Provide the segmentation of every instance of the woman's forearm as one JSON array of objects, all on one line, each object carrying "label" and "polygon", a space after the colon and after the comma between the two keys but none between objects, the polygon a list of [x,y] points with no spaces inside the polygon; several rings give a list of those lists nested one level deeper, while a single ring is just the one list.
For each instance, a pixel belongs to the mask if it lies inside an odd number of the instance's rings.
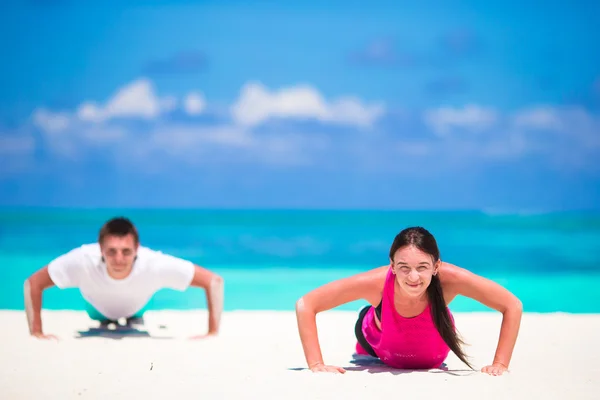
[{"label": "woman's forearm", "polygon": [[323,364],[323,360],[318,337],[316,318],[316,313],[306,305],[302,297],[296,304],[296,312],[298,328],[301,341],[307,364],[309,368],[311,368],[316,365]]},{"label": "woman's forearm", "polygon": [[494,358],[494,362],[502,365],[507,368],[510,363],[520,327],[520,325],[522,314],[522,304],[517,300],[514,304],[503,313],[503,317],[500,332],[498,344]]}]

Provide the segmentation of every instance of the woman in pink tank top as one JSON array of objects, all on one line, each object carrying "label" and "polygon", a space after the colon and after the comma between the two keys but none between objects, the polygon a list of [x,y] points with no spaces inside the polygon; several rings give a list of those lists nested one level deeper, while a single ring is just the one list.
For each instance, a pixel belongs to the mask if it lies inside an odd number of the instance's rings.
[{"label": "woman in pink tank top", "polygon": [[522,312],[522,304],[512,293],[496,283],[458,267],[441,261],[435,238],[423,227],[406,228],[396,236],[389,253],[390,264],[370,271],[329,283],[310,292],[297,301],[296,308],[299,332],[308,365],[312,371],[346,372],[340,367],[327,365],[323,362],[316,327],[316,314],[349,302],[361,299],[367,300],[371,305],[361,309],[355,328],[357,354],[370,354],[391,367],[402,369],[425,369],[440,368],[451,350],[466,366],[472,367],[461,347],[463,343],[455,327],[453,317],[447,305],[458,295],[467,296],[501,312],[503,317],[497,349],[492,362],[480,371],[498,376],[507,370],[518,333]]},{"label": "woman in pink tank top", "polygon": [[396,368],[407,369],[428,369],[440,367],[449,353],[450,349],[437,330],[432,318],[430,304],[418,315],[408,318],[401,315],[394,308],[394,286],[395,278],[391,268],[387,274],[383,292],[379,319],[376,315],[376,308],[367,307],[363,318],[358,319],[357,345],[356,350],[358,354],[369,354],[379,358],[385,363]]}]

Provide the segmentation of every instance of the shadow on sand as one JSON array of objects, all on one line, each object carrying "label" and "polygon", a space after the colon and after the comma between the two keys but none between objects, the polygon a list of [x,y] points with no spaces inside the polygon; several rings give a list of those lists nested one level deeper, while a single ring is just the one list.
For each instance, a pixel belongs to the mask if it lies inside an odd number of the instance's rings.
[{"label": "shadow on sand", "polygon": [[[423,370],[411,369],[398,369],[387,366],[378,358],[372,357],[368,355],[359,355],[354,353],[350,362],[354,366],[341,366],[347,371],[364,371],[372,374],[377,373],[388,373],[394,375],[399,375],[413,373],[440,373],[458,376],[466,376],[478,372],[468,369],[455,369],[451,370],[444,364],[438,369]],[[289,370],[300,371],[306,370],[309,368],[289,368]]]},{"label": "shadow on sand", "polygon": [[161,339],[172,339],[172,337],[166,336],[152,336],[148,331],[141,329],[141,326],[110,324],[102,324],[98,327],[92,327],[85,331],[77,331],[76,339],[79,339],[93,337],[101,337],[116,340],[120,340],[126,338],[138,338]]}]

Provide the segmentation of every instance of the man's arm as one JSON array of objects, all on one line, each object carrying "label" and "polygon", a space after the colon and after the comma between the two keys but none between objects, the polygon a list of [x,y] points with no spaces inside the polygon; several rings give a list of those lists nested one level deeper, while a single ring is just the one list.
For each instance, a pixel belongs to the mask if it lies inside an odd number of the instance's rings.
[{"label": "man's arm", "polygon": [[50,277],[47,265],[30,276],[24,283],[24,297],[26,314],[28,322],[30,335],[42,338],[57,338],[53,335],[44,335],[43,330],[41,317],[42,299],[42,292],[47,288],[54,286],[54,284]]},{"label": "man's arm", "polygon": [[223,310],[224,300],[224,282],[222,277],[198,265],[194,265],[194,275],[190,286],[200,287],[205,289],[209,315],[208,326],[208,335],[217,335],[220,327],[221,315]]}]

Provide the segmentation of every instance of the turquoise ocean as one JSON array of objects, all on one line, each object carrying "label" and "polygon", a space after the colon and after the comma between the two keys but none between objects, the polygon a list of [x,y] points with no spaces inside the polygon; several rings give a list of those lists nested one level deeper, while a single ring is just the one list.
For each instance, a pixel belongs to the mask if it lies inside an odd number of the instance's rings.
[{"label": "turquoise ocean", "polygon": [[[32,273],[56,257],[84,243],[95,242],[101,223],[114,216],[128,216],[138,227],[143,245],[187,259],[221,274],[226,282],[225,310],[293,310],[296,300],[305,293],[325,283],[389,263],[387,255],[394,236],[406,226],[424,226],[436,236],[443,260],[458,265],[504,285],[522,300],[526,312],[600,313],[600,213],[578,212],[523,214],[499,214],[470,211],[392,211],[180,210],[42,209],[2,208],[0,214],[0,309],[23,310],[23,282]],[[149,305],[151,309],[180,309],[207,308],[203,290],[191,288],[183,292],[166,289],[159,291]],[[54,287],[44,292],[43,303],[45,309],[83,310],[83,302],[77,289],[60,290]],[[454,311],[493,311],[470,299],[458,298],[449,306]],[[343,310],[357,310],[365,302],[354,302],[337,308]]]}]

